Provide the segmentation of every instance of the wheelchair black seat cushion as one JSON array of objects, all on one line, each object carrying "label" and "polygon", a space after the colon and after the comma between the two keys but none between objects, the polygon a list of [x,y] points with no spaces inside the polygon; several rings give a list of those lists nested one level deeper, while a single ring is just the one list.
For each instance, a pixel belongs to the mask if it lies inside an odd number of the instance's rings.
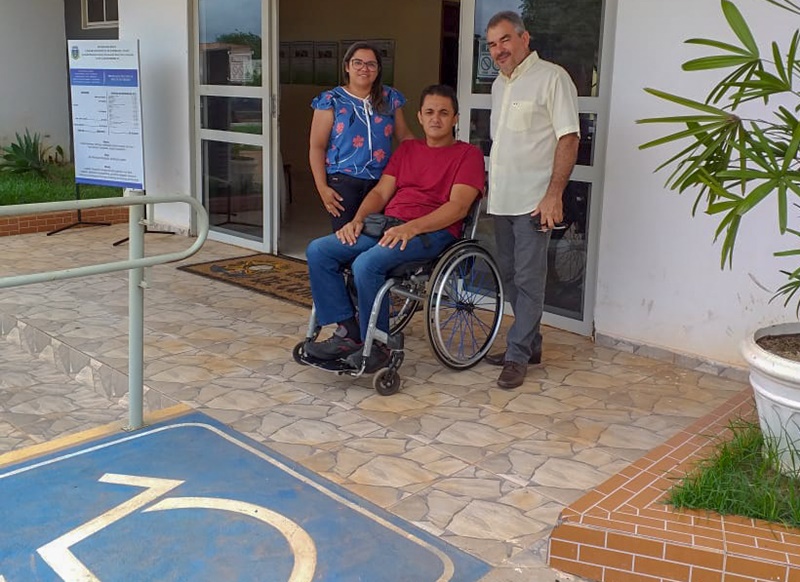
[{"label": "wheelchair black seat cushion", "polygon": [[411,261],[398,266],[389,271],[388,276],[392,278],[406,278],[423,273],[430,273],[435,265],[438,258],[426,260]]}]

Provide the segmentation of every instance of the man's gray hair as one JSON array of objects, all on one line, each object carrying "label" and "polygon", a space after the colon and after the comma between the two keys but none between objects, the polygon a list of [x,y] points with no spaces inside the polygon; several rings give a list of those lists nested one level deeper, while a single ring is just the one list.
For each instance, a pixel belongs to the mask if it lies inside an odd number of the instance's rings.
[{"label": "man's gray hair", "polygon": [[496,26],[504,21],[511,23],[514,27],[516,33],[520,35],[526,31],[525,25],[520,15],[513,11],[501,11],[491,17],[487,25],[487,30]]}]

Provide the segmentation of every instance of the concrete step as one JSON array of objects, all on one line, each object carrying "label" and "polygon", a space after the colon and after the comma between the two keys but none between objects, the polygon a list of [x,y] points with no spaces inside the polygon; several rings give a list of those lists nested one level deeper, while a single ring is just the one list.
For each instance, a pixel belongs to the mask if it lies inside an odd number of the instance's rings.
[{"label": "concrete step", "polygon": [[72,377],[57,367],[53,359],[48,356],[52,353],[52,347],[43,349],[36,355],[13,341],[18,335],[13,333],[0,339],[0,445],[0,454],[7,453],[56,438],[126,419],[127,408],[120,398],[116,402],[97,392],[94,388]]}]

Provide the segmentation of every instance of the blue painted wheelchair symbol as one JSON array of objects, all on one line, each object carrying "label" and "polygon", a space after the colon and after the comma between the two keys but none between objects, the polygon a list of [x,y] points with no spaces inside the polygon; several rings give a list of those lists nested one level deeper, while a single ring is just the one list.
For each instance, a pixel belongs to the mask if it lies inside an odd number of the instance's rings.
[{"label": "blue painted wheelchair symbol", "polygon": [[75,582],[205,580],[291,582],[315,582],[349,580],[436,582],[475,582],[489,571],[488,565],[391,515],[203,415],[195,413],[134,434],[107,438],[0,471],[0,582],[57,581]]},{"label": "blue painted wheelchair symbol", "polygon": [[[95,582],[99,579],[70,551],[70,547],[80,542],[114,522],[134,512],[181,485],[183,481],[113,474],[105,474],[99,481],[146,488],[144,492],[39,548],[37,552],[52,569],[66,582],[78,581]],[[193,497],[164,499],[144,511],[158,511],[195,508],[224,510],[250,516],[276,528],[287,540],[294,556],[294,566],[288,582],[311,582],[316,566],[316,549],[313,541],[306,531],[286,517],[260,506],[228,499]]]}]

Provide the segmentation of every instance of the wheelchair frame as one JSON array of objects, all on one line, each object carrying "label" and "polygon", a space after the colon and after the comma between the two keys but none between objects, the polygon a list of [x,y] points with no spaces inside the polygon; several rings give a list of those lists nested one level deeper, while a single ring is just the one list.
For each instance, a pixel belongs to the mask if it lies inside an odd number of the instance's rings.
[{"label": "wheelchair frame", "polygon": [[[318,361],[304,352],[305,343],[316,341],[321,330],[316,317],[316,306],[312,307],[305,339],[294,347],[293,356],[296,362],[336,373],[359,377],[365,373],[374,373],[373,386],[380,395],[390,395],[399,391],[401,380],[398,370],[404,359],[404,330],[422,303],[426,313],[425,328],[430,346],[438,360],[447,367],[458,370],[467,369],[475,365],[488,353],[500,329],[505,301],[499,269],[490,253],[475,239],[482,204],[479,199],[473,205],[464,221],[464,235],[434,259],[402,265],[394,269],[379,290],[371,309],[360,362],[352,357],[330,361]],[[376,328],[383,300],[388,294],[404,301],[397,314],[390,313],[390,329],[388,333]],[[367,365],[375,340],[385,344],[390,352],[387,364],[376,371],[367,371]],[[475,312],[488,315],[491,322],[483,322]],[[480,282],[472,278],[480,273]],[[487,283],[487,274],[489,287],[480,286]]]}]

